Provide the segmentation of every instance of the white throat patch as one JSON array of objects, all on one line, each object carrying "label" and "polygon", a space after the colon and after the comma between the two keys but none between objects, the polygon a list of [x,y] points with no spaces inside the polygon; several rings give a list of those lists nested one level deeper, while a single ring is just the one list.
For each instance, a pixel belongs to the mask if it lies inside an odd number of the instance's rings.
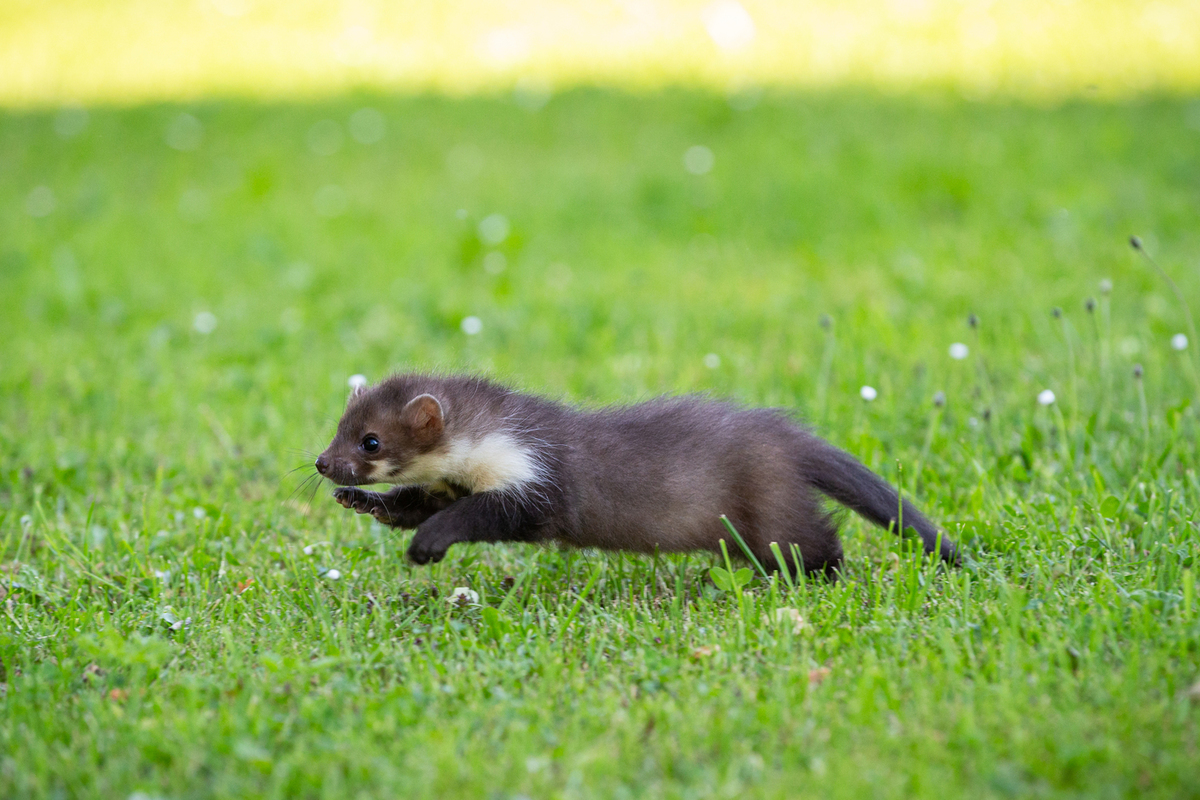
[{"label": "white throat patch", "polygon": [[447,447],[416,457],[401,475],[390,474],[394,467],[390,462],[377,463],[373,474],[378,480],[399,485],[426,485],[442,482],[458,484],[473,492],[492,491],[518,491],[543,475],[544,469],[530,449],[505,432],[493,432],[476,439],[458,438]]}]

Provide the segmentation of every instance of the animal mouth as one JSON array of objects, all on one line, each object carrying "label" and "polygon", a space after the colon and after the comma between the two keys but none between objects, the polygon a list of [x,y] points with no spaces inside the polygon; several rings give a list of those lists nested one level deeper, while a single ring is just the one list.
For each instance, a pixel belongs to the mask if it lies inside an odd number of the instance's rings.
[{"label": "animal mouth", "polygon": [[362,485],[369,482],[360,478],[356,473],[353,467],[345,467],[338,465],[326,472],[324,476],[333,483],[338,486],[355,486]]}]

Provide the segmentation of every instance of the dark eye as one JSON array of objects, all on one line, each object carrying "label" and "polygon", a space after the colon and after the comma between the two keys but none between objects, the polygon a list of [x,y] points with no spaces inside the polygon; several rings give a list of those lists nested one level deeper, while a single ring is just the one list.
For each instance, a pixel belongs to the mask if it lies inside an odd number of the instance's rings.
[{"label": "dark eye", "polygon": [[363,439],[362,444],[363,449],[367,452],[373,453],[379,450],[380,446],[379,440],[374,435],[369,435]]}]

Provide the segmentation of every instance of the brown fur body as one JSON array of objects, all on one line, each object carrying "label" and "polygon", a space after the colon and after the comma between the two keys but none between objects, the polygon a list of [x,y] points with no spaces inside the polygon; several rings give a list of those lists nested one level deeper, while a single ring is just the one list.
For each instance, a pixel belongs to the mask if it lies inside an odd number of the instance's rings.
[{"label": "brown fur body", "polygon": [[[453,543],[475,541],[552,541],[571,546],[642,552],[719,551],[719,539],[729,537],[719,516],[726,515],[764,567],[778,566],[769,544],[776,542],[785,555],[797,546],[803,562],[787,566],[832,574],[842,562],[842,549],[834,519],[821,507],[823,493],[880,525],[898,527],[901,503],[895,490],[863,465],[775,410],[749,409],[698,397],[663,399],[621,408],[584,412],[475,378],[401,374],[352,396],[333,442],[316,464],[322,474],[344,487],[334,493],[340,503],[395,527],[417,528],[408,555],[417,563],[440,560]],[[926,550],[955,562],[954,545],[907,501],[903,503],[903,525],[921,537]],[[369,482],[394,482],[400,486],[385,495],[352,487]],[[379,443],[374,453],[363,447],[373,438]]]}]

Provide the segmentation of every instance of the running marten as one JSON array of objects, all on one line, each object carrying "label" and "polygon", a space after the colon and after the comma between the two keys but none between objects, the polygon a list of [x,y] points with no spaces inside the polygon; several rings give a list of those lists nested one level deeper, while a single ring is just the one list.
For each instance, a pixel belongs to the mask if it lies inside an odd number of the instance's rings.
[{"label": "running marten", "polygon": [[[823,509],[819,491],[882,527],[914,529],[927,551],[956,564],[955,545],[893,488],[853,457],[812,434],[778,410],[748,409],[700,397],[663,398],[626,407],[581,410],[512,390],[481,378],[405,373],[353,392],[331,444],[314,462],[318,472],[339,486],[333,494],[339,503],[395,528],[416,529],[407,556],[418,565],[438,561],[458,542],[553,541],[564,545],[643,552],[720,551],[720,540],[728,534],[720,517],[725,514],[759,562],[772,570],[780,567],[770,545],[777,542],[790,571],[835,575],[844,557],[834,518]],[[354,487],[375,483],[395,484],[386,494]]]}]

